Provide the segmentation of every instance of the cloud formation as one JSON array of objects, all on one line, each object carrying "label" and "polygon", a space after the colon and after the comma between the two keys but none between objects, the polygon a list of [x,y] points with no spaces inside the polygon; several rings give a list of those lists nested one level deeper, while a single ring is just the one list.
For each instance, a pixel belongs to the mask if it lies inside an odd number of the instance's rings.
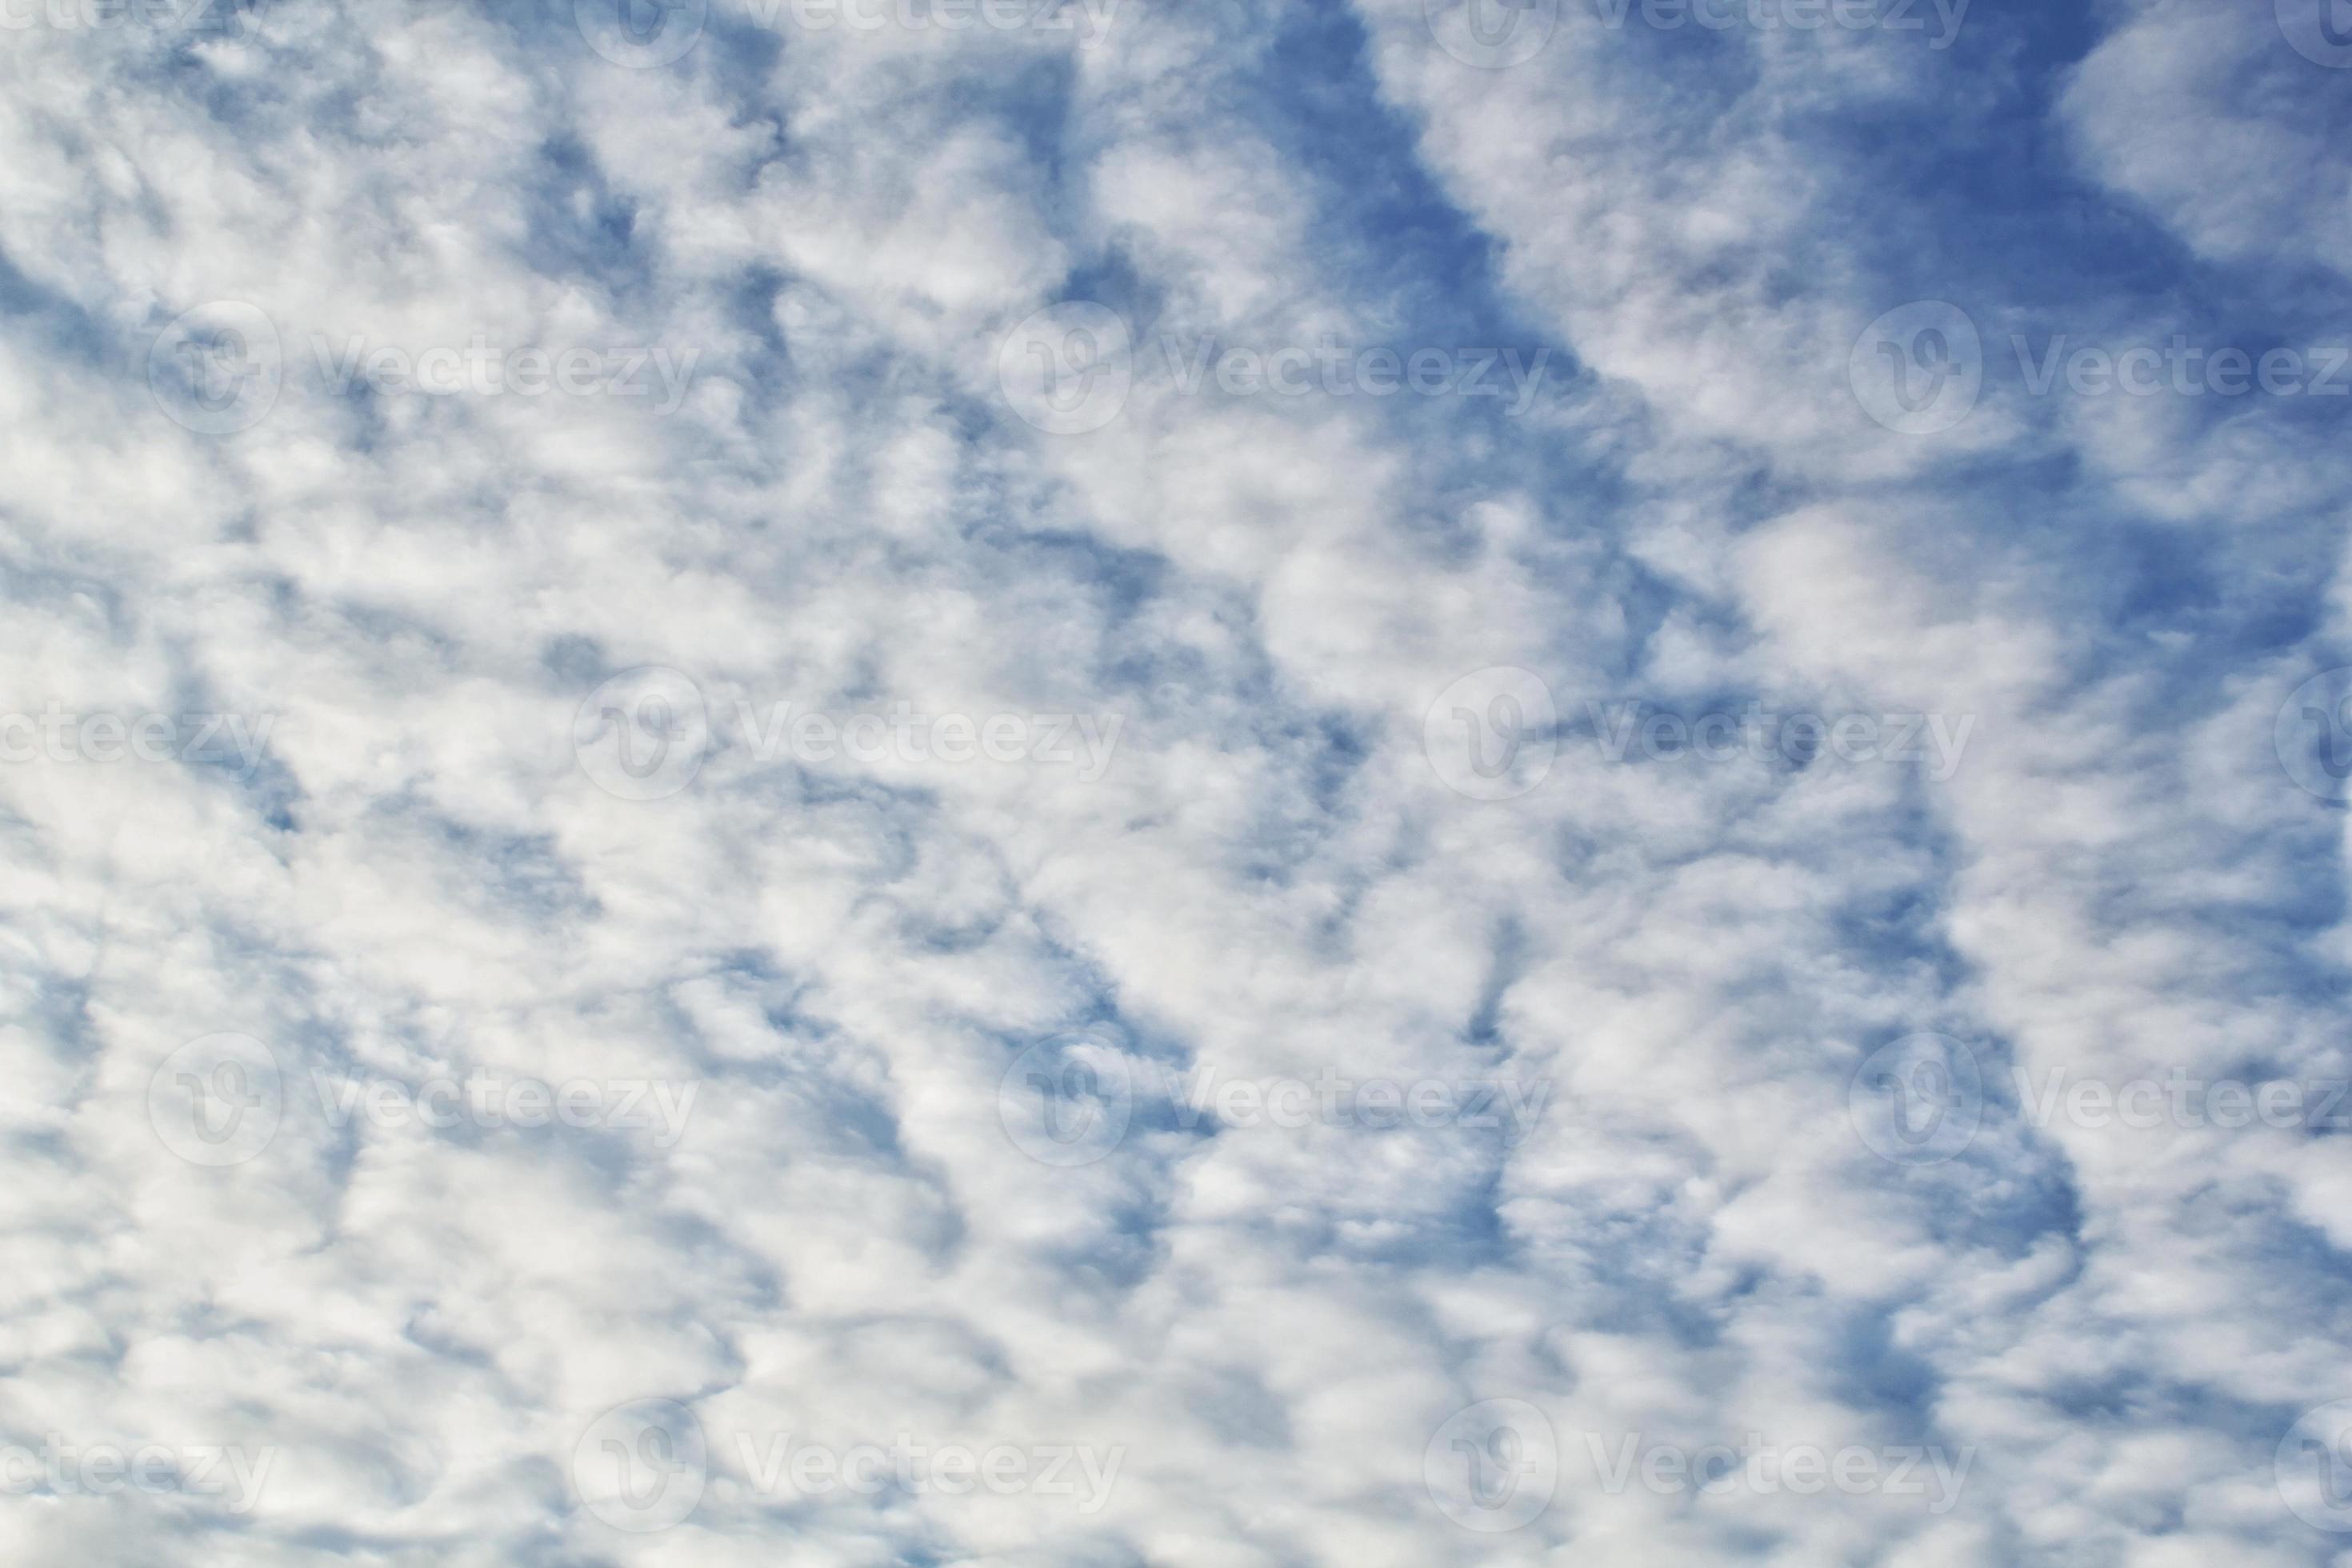
[{"label": "cloud formation", "polygon": [[1502,0],[530,0],[520,5],[0,0],[0,591],[5,1190],[0,1557],[19,1563],[1062,1564],[2329,1564],[2352,1553],[2343,806],[2352,796],[2352,637],[2343,616],[2352,21],[2339,3]]}]

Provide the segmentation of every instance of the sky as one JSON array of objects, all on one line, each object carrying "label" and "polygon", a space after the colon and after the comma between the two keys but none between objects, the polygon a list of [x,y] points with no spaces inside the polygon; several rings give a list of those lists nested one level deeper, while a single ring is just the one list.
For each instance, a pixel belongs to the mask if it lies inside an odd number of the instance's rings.
[{"label": "sky", "polygon": [[2309,0],[0,0],[0,1562],[35,1565],[1087,1568],[2352,1566],[2352,1095],[2345,806],[2352,798],[2352,3]]}]

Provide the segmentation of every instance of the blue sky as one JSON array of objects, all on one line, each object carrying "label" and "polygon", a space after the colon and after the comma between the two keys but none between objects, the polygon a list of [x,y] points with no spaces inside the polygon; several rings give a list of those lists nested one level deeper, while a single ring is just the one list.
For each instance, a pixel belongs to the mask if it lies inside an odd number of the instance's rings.
[{"label": "blue sky", "polygon": [[2342,566],[2352,387],[2352,10],[2340,0],[534,0],[527,5],[0,1],[0,807],[6,1296],[0,1332],[0,1556],[11,1563],[1113,1565],[1744,1564],[2128,1568],[2352,1563],[2345,805],[2352,796],[2352,647]]}]

